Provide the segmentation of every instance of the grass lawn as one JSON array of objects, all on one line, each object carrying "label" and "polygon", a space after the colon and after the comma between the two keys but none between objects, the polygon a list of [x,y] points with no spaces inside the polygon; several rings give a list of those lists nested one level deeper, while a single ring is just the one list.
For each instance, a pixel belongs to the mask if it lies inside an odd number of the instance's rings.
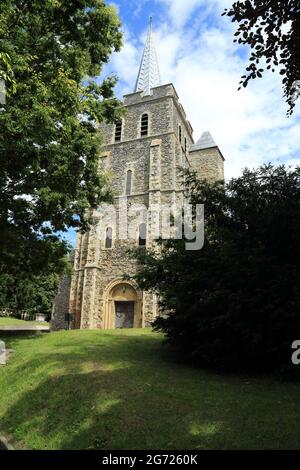
[{"label": "grass lawn", "polygon": [[209,373],[183,365],[174,363],[162,341],[162,337],[148,330],[128,330],[98,331],[61,332],[29,338],[9,338],[8,343],[16,352],[6,366],[0,368],[0,426],[3,433],[10,437],[17,448],[40,449],[262,449],[300,449],[300,384],[280,383],[267,378],[234,377]]},{"label": "grass lawn", "polygon": [[29,321],[20,320],[15,318],[9,317],[0,317],[0,329],[2,325],[3,326],[28,326],[26,327],[35,326],[49,326],[49,323],[45,322]]}]

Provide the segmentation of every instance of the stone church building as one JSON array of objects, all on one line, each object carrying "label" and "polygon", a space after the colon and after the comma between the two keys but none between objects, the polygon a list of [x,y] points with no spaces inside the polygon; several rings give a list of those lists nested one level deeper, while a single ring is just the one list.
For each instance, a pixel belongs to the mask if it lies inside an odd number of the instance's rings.
[{"label": "stone church building", "polygon": [[173,85],[161,83],[158,61],[152,38],[152,23],[150,27],[134,91],[124,97],[124,105],[126,113],[123,119],[115,124],[103,124],[104,145],[99,160],[99,170],[108,175],[115,196],[116,216],[116,223],[106,222],[104,213],[100,209],[94,213],[95,225],[88,233],[78,234],[74,260],[74,271],[71,279],[63,278],[53,308],[52,329],[73,328],[98,328],[102,329],[140,327],[149,326],[157,314],[157,302],[154,294],[141,291],[134,281],[128,280],[137,270],[136,262],[128,253],[129,246],[138,246],[142,249],[153,246],[153,242],[150,233],[153,220],[150,216],[136,226],[136,237],[129,240],[118,237],[119,227],[123,215],[122,202],[127,209],[134,205],[142,205],[146,207],[177,204],[183,201],[183,186],[179,171],[179,167],[189,167],[197,171],[199,177],[214,180],[224,180],[224,158],[209,132],[204,132],[196,144],[193,139],[193,131]]}]

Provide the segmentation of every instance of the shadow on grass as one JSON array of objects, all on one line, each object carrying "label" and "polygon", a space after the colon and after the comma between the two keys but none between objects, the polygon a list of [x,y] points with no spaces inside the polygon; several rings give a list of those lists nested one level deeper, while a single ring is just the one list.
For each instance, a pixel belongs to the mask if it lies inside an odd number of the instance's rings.
[{"label": "shadow on grass", "polygon": [[300,413],[292,414],[296,409],[291,403],[279,402],[279,389],[264,391],[260,385],[250,387],[241,380],[231,380],[172,363],[166,350],[162,348],[160,338],[149,335],[133,336],[124,334],[114,336],[92,332],[79,336],[62,334],[51,337],[51,341],[36,339],[31,343],[35,351],[27,361],[27,350],[23,360],[12,364],[11,372],[7,378],[8,391],[14,389],[16,377],[22,377],[17,386],[24,385],[18,399],[11,403],[1,421],[4,429],[13,434],[16,439],[30,448],[39,449],[157,449],[244,448],[300,448],[299,435]]}]

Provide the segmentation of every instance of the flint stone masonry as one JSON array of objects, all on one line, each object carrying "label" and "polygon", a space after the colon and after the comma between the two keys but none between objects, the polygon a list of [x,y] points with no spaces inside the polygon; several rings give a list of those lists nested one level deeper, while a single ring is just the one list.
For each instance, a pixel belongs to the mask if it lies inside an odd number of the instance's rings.
[{"label": "flint stone masonry", "polygon": [[[69,313],[70,294],[71,282],[71,276],[65,273],[61,278],[58,286],[58,290],[53,303],[52,313],[51,318],[50,325],[50,329],[53,331],[63,330],[68,329],[69,325],[66,319],[66,314]],[[74,261],[74,254],[70,258],[70,264],[73,265]]]},{"label": "flint stone masonry", "polygon": [[[134,305],[134,327],[149,327],[158,314],[157,301],[155,294],[142,292],[131,278],[137,271],[137,262],[128,255],[128,248],[137,246],[139,225],[132,227],[137,236],[133,239],[127,240],[117,239],[116,234],[120,232],[119,222],[124,223],[126,210],[117,208],[121,201],[129,211],[128,224],[132,224],[133,216],[129,214],[133,204],[142,204],[148,208],[154,205],[181,203],[183,199],[184,185],[179,172],[179,167],[192,168],[196,170],[200,178],[215,180],[224,179],[224,159],[218,147],[193,151],[193,130],[178,99],[175,89],[171,83],[151,89],[151,94],[146,96],[141,91],[124,97],[124,106],[127,112],[122,122],[122,133],[121,142],[114,143],[115,125],[104,123],[101,127],[104,137],[104,143],[99,159],[99,171],[108,175],[115,196],[116,224],[111,226],[102,207],[94,213],[96,224],[87,234],[78,234],[74,260],[74,270],[71,282],[66,278],[62,279],[59,292],[54,304],[52,323],[54,329],[67,328],[64,315],[69,310],[74,316],[73,328],[115,328],[115,302],[131,301]],[[146,248],[151,248],[155,244],[150,237],[156,215],[150,213],[147,220],[139,220],[147,223],[147,233]],[[148,113],[149,122],[148,135],[141,138],[141,116]],[[105,249],[105,235],[108,227],[112,227],[113,233],[112,249]],[[131,194],[126,197],[126,176],[130,169],[132,173],[132,181]]]},{"label": "flint stone masonry", "polygon": [[201,150],[193,151],[190,152],[189,157],[190,164],[197,173],[200,178],[210,181],[220,180],[224,180],[224,158],[221,153],[218,147],[214,147]]},{"label": "flint stone masonry", "polygon": [[[155,249],[157,245],[153,236],[159,237],[163,235],[161,226],[163,206],[167,205],[170,217],[173,206],[180,207],[185,200],[184,189],[184,182],[181,176],[181,168],[190,168],[195,169],[199,177],[211,180],[224,179],[224,159],[219,149],[208,131],[203,133],[196,145],[193,139],[193,129],[179,100],[176,90],[172,84],[161,85],[160,75],[152,35],[152,20],[150,27],[134,93],[129,94],[124,97],[125,114],[118,126],[118,133],[115,124],[105,123],[101,125],[104,140],[99,159],[99,171],[107,176],[115,196],[115,220],[111,220],[104,205],[93,212],[94,224],[88,233],[78,234],[74,260],[74,269],[71,281],[66,277],[61,280],[59,291],[54,303],[52,325],[54,329],[66,328],[65,313],[69,311],[75,317],[71,328],[112,328],[124,324],[134,327],[148,327],[158,315],[157,297],[151,292],[142,292],[133,278],[138,268],[136,260],[129,255],[128,248],[139,247],[139,233],[142,223],[146,225],[146,246],[140,246],[139,249]],[[142,137],[142,117],[147,113],[148,133],[144,127]],[[106,248],[106,234],[112,232],[112,245]],[[124,228],[127,224],[131,237],[124,237]],[[139,208],[139,216],[132,210],[142,205],[146,210]]]},{"label": "flint stone masonry", "polygon": [[[178,166],[195,168],[200,177],[216,179],[223,177],[223,157],[217,147],[189,153],[189,148],[194,144],[192,131],[173,85],[155,87],[149,97],[140,92],[125,96],[124,102],[127,112],[122,124],[122,141],[114,144],[115,126],[111,124],[103,124],[102,129],[104,136],[104,144],[99,160],[99,169],[110,176],[112,187],[118,204],[126,195],[126,177],[128,170],[132,170],[132,187],[126,203],[129,210],[132,204],[142,204],[148,207],[154,204],[171,204],[181,201],[183,197],[183,184],[179,175]],[[126,300],[126,290],[131,293],[136,292],[135,304],[140,309],[135,311],[135,324],[142,327],[150,325],[157,315],[157,300],[153,294],[140,291],[134,282],[126,280],[135,274],[137,269],[136,262],[127,253],[128,247],[136,247],[138,237],[134,240],[113,240],[111,249],[105,249],[105,235],[108,224],[104,211],[100,210],[94,213],[98,224],[88,233],[78,236],[74,265],[74,273],[71,284],[69,310],[75,315],[74,328],[99,328],[114,327],[114,303],[119,300],[114,295],[115,286],[120,286],[118,292],[123,292]],[[149,131],[147,136],[140,137],[141,117],[145,112],[149,117]],[[152,247],[150,235],[155,215],[147,219],[147,248]],[[118,208],[116,204],[116,226],[112,227],[114,235],[119,231],[119,217]],[[65,327],[62,316],[60,322]],[[181,142],[180,140],[179,125],[181,129]],[[66,292],[68,287],[65,280]],[[132,222],[129,216],[128,223]]]}]

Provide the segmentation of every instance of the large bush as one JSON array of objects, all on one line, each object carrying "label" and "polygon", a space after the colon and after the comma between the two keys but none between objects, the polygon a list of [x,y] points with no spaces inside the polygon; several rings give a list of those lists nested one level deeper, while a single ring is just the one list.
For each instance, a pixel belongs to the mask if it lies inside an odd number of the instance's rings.
[{"label": "large bush", "polygon": [[189,172],[186,176],[189,189],[188,193],[191,203],[205,203],[205,247],[199,251],[186,251],[184,240],[161,242],[161,250],[152,253],[138,251],[137,256],[142,265],[137,279],[143,288],[155,291],[160,295],[160,307],[165,314],[155,322],[155,328],[165,333],[170,343],[179,351],[182,358],[190,359],[201,365],[224,370],[273,370],[292,369],[298,373],[298,368],[291,363],[291,343],[300,337],[300,275],[299,271],[300,253],[299,241],[300,225],[300,168],[293,170],[281,166],[276,168],[270,165],[253,171],[245,170],[240,178],[230,180],[225,186],[221,183],[213,185],[197,180],[195,174]]}]

